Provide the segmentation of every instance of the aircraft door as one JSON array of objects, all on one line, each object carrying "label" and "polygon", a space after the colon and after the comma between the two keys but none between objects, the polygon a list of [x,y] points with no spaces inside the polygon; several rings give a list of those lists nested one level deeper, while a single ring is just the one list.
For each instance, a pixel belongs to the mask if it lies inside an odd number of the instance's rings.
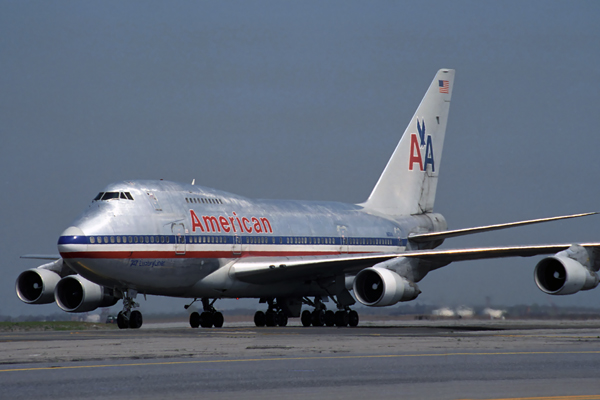
[{"label": "aircraft door", "polygon": [[340,253],[341,253],[345,254],[349,252],[349,246],[347,234],[347,227],[342,225],[338,225],[337,228],[338,232],[340,236]]},{"label": "aircraft door", "polygon": [[172,231],[175,237],[174,251],[176,255],[184,255],[186,252],[186,246],[185,227],[183,223],[172,224]]},{"label": "aircraft door", "polygon": [[242,241],[240,236],[236,234],[233,239],[233,246],[232,251],[234,255],[240,255],[241,253]]}]

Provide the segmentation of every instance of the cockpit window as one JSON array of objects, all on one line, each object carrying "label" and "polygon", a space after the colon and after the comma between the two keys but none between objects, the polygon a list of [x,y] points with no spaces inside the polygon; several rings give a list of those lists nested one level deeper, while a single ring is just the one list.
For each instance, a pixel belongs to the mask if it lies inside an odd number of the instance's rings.
[{"label": "cockpit window", "polygon": [[119,197],[119,192],[105,192],[102,198],[102,200],[118,199]]},{"label": "cockpit window", "polygon": [[104,201],[113,199],[134,200],[132,196],[129,192],[100,192],[94,199],[94,201],[98,201],[100,200]]}]

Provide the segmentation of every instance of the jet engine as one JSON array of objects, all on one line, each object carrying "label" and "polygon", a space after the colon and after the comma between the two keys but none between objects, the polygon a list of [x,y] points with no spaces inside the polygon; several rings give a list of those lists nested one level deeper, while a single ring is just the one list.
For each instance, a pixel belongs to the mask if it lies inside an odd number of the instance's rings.
[{"label": "jet engine", "polygon": [[388,269],[379,267],[371,267],[362,270],[356,275],[353,286],[354,292],[358,300],[364,305],[381,307],[393,305],[400,301],[409,301],[415,299],[421,292],[416,284],[407,280],[396,273]]},{"label": "jet engine", "polygon": [[53,271],[47,269],[35,268],[22,272],[16,280],[16,291],[19,298],[22,301],[29,304],[48,304],[55,301],[54,294],[55,287],[60,280],[60,275]]},{"label": "jet engine", "polygon": [[110,307],[117,303],[118,299],[113,293],[111,289],[98,285],[78,275],[70,275],[61,279],[56,286],[55,292],[54,296],[59,307],[66,312],[85,312],[92,311],[99,307]]},{"label": "jet engine", "polygon": [[536,265],[534,273],[535,281],[540,290],[548,294],[557,295],[564,295],[573,294],[581,290],[589,290],[595,288],[599,282],[599,278],[597,273],[587,268],[578,261],[561,254],[562,252],[554,256],[547,257],[543,259]]}]

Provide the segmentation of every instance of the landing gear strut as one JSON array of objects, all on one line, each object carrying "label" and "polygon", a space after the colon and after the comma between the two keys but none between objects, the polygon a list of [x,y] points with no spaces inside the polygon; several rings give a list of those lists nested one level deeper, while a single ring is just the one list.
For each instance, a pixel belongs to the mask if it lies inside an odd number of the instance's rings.
[{"label": "landing gear strut", "polygon": [[[217,311],[213,306],[217,299],[214,299],[211,303],[209,298],[202,298],[203,309],[203,313],[191,312],[189,320],[191,328],[197,328],[200,326],[204,328],[209,328],[213,327],[219,328],[223,326],[224,321],[224,317],[222,313]],[[188,305],[184,307],[187,309],[190,306]]]},{"label": "landing gear strut", "polygon": [[257,327],[261,327],[266,326],[270,327],[279,326],[283,327],[287,325],[288,321],[288,315],[281,308],[273,299],[267,299],[268,305],[268,310],[265,312],[261,311],[257,311],[254,316],[254,322]]},{"label": "landing gear strut", "polygon": [[137,295],[137,291],[129,289],[129,290],[123,292],[123,310],[118,314],[117,319],[117,324],[119,329],[125,329],[129,328],[134,329],[138,329],[142,326],[143,322],[143,318],[141,312],[137,310],[131,310],[135,307],[139,307],[139,303],[135,302],[135,299]]}]

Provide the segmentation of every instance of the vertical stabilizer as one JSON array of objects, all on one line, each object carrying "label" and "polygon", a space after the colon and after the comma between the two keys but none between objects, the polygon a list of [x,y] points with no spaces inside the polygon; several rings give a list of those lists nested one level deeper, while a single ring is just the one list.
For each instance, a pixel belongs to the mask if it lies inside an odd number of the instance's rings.
[{"label": "vertical stabilizer", "polygon": [[449,109],[454,80],[454,70],[448,69],[441,69],[437,73],[399,142],[394,152],[367,201],[362,204],[365,208],[391,215],[409,215],[420,214],[433,211],[438,177]]}]

